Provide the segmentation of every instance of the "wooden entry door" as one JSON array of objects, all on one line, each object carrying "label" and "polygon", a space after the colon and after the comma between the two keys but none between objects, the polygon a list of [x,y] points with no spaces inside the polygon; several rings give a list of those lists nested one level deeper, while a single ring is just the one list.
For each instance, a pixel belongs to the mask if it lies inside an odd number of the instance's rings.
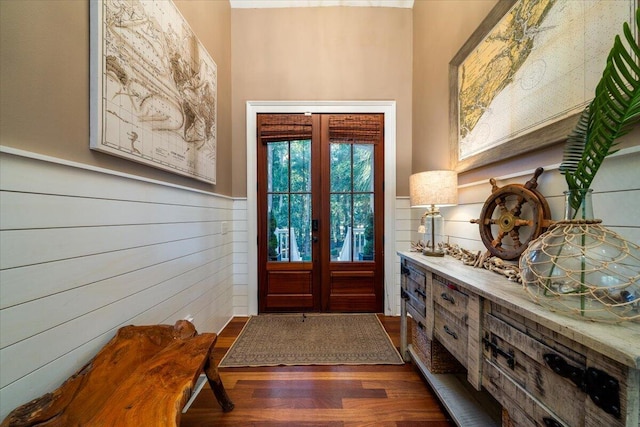
[{"label": "wooden entry door", "polygon": [[325,312],[382,312],[384,288],[383,252],[384,197],[383,192],[384,114],[259,114],[257,118],[258,190],[258,295],[260,312],[312,311]]}]

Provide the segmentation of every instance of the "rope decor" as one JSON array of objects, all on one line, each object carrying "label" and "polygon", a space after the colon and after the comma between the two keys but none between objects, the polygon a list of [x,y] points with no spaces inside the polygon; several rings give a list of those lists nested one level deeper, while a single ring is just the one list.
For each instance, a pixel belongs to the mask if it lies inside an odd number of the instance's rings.
[{"label": "rope decor", "polygon": [[551,229],[557,226],[562,225],[568,224],[577,225],[587,224],[588,225],[597,224],[601,224],[603,220],[599,219],[575,219],[571,220],[567,220],[553,221],[549,227],[549,229]]},{"label": "rope decor", "polygon": [[[474,252],[460,247],[454,244],[445,243],[439,245],[444,253],[460,261],[465,265],[471,266],[475,268],[482,268],[501,275],[513,282],[522,283],[520,269],[516,263],[494,256],[488,251],[483,252],[479,251]],[[418,241],[417,243],[411,242],[412,247],[411,251],[417,252],[421,252],[425,245],[424,241]]]}]

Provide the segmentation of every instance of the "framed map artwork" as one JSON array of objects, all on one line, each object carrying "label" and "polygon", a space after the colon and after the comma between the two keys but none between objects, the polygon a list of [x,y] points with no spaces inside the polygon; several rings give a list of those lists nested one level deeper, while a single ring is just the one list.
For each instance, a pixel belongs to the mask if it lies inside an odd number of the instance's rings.
[{"label": "framed map artwork", "polygon": [[171,0],[92,0],[90,4],[91,26],[91,122],[90,148],[214,184],[216,180],[216,154],[217,66]]},{"label": "framed map artwork", "polygon": [[593,98],[616,35],[622,33],[623,23],[628,21],[633,29],[636,0],[500,0],[450,63],[450,132],[452,167],[459,171],[464,171],[551,145],[564,140],[577,123],[577,116]]}]

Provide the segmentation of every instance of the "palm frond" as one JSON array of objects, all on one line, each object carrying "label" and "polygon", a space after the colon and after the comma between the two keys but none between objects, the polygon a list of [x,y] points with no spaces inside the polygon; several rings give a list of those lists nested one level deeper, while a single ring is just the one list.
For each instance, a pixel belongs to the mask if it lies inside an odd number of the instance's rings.
[{"label": "palm frond", "polygon": [[[602,77],[595,91],[595,97],[582,113],[576,126],[568,138],[560,171],[564,174],[570,190],[589,188],[605,157],[613,152],[619,138],[627,133],[640,122],[640,47],[633,34],[628,23],[623,25],[623,35],[629,47],[625,47],[620,36],[616,36],[613,47],[610,51]],[[636,25],[640,34],[640,8],[636,12]]]},{"label": "palm frond", "polygon": [[563,153],[563,161],[559,168],[560,172],[564,174],[568,173],[571,174],[575,172],[581,159],[582,159],[586,144],[587,133],[589,122],[589,105],[582,111],[575,128],[569,135],[566,142]]}]

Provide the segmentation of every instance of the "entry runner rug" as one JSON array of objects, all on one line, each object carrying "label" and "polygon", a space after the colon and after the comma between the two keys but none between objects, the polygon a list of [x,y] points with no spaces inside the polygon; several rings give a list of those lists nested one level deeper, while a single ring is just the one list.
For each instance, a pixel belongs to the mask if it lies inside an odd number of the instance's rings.
[{"label": "entry runner rug", "polygon": [[218,366],[222,368],[229,367],[246,367],[292,365],[361,365],[384,364],[404,364],[402,359],[378,318],[375,314],[270,314],[251,317]]}]

